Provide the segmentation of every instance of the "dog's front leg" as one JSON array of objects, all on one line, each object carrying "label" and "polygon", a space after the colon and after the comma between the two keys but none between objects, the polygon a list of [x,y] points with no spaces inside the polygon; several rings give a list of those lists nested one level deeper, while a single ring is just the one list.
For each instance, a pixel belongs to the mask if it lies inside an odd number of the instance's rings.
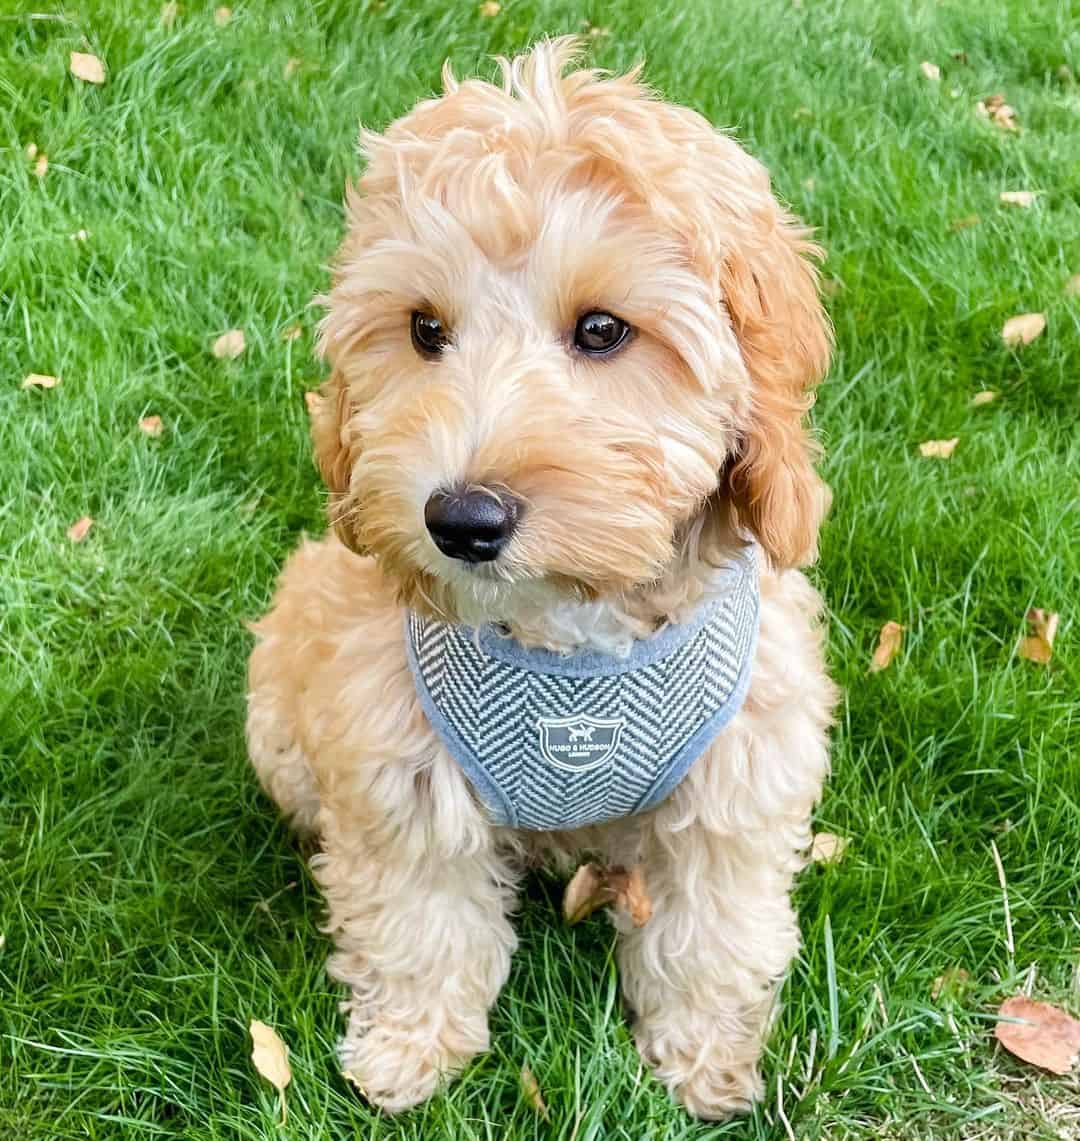
[{"label": "dog's front leg", "polygon": [[619,959],[624,993],[635,1017],[635,1038],[642,1057],[692,1114],[707,1119],[721,1119],[748,1108],[761,1091],[758,1063],[773,1004],[775,985],[798,948],[798,931],[789,898],[793,854],[774,835],[724,836],[711,833],[698,822],[657,842],[655,835],[643,844],[645,879],[653,906],[652,918],[639,930],[620,919]]},{"label": "dog's front leg", "polygon": [[516,938],[507,916],[513,900],[511,873],[496,851],[492,832],[475,814],[455,840],[442,839],[430,805],[414,801],[397,826],[359,826],[354,814],[338,822],[331,811],[324,814],[324,850],[314,865],[330,906],[329,924],[337,946],[327,966],[330,974],[350,988],[348,1026],[339,1050],[344,1072],[371,1102],[392,1113],[422,1102],[489,1044],[487,1015],[507,977]]}]

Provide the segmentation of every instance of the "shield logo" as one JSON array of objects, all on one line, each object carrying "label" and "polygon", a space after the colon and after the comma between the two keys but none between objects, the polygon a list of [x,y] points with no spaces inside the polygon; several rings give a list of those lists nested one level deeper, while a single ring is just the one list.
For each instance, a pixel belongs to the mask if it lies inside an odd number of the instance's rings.
[{"label": "shield logo", "polygon": [[624,719],[600,719],[582,715],[565,718],[542,718],[538,720],[539,740],[541,753],[554,767],[573,772],[582,772],[597,768],[613,758],[616,752],[625,723]]}]

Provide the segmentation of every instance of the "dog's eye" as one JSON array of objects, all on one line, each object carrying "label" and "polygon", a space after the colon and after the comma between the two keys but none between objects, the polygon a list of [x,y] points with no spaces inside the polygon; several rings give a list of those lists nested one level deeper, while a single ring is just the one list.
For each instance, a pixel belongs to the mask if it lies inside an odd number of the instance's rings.
[{"label": "dog's eye", "polygon": [[449,341],[449,335],[441,319],[429,312],[418,310],[411,314],[411,338],[414,347],[419,354],[426,357],[439,356]]},{"label": "dog's eye", "polygon": [[610,313],[602,311],[592,311],[585,314],[578,320],[575,330],[574,343],[579,350],[593,356],[608,354],[620,347],[626,340],[630,332],[630,327],[626,322]]}]

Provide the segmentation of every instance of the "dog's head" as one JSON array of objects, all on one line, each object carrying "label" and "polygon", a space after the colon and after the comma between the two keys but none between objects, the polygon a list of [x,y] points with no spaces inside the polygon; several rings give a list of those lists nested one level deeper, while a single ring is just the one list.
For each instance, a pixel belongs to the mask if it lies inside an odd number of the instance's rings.
[{"label": "dog's head", "polygon": [[591,598],[627,591],[661,577],[686,546],[718,560],[749,530],[779,567],[810,561],[828,494],[813,469],[814,447],[802,421],[826,365],[830,341],[806,233],[774,200],[764,168],[696,113],[658,101],[632,75],[609,79],[589,70],[568,70],[574,42],[562,39],[502,65],[502,86],[445,77],[445,95],[421,104],[380,135],[364,134],[367,170],[347,200],[348,232],[339,256],[321,340],[333,372],[312,415],[317,457],[331,494],[331,521],[348,546],[377,555],[407,602],[468,620],[502,617],[522,591]]}]

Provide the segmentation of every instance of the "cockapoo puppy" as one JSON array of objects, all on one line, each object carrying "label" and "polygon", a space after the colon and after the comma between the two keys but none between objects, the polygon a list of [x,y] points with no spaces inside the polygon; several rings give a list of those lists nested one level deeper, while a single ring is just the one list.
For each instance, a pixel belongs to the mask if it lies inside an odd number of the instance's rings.
[{"label": "cockapoo puppy", "polygon": [[615,913],[622,985],[641,1057],[694,1115],[716,1119],[745,1108],[760,1090],[759,1061],[778,983],[797,949],[798,931],[788,893],[810,842],[810,816],[827,772],[827,733],[836,694],[824,668],[820,597],[797,568],[811,562],[828,497],[803,420],[831,351],[808,234],[773,198],[765,169],[697,113],[662,102],[636,78],[573,69],[574,41],[558,39],[501,65],[501,85],[444,77],[444,92],[362,142],[367,171],[347,197],[347,233],[336,264],[320,345],[333,370],[311,412],[317,461],[329,490],[333,537],[303,544],[288,562],[251,658],[248,732],[251,760],[266,791],[321,847],[312,864],[327,899],[331,974],[349,989],[343,1069],[373,1103],[394,1112],[421,1102],[489,1045],[488,1013],[507,977],[516,939],[510,918],[522,869],[541,858],[565,868],[583,854],[642,871],[653,911],[642,927]]}]

